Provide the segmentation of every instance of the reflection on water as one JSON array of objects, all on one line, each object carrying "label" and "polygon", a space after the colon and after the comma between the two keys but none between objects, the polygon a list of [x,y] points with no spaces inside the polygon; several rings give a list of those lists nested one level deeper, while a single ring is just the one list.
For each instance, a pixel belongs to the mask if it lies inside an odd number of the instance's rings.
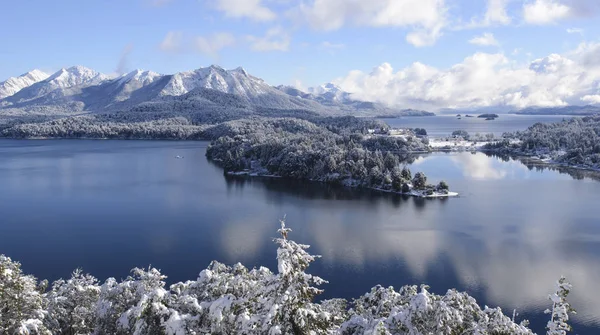
[{"label": "reflection on water", "polygon": [[399,207],[408,202],[412,203],[416,208],[424,208],[427,202],[446,202],[449,198],[431,199],[426,199],[368,189],[359,189],[317,182],[310,182],[298,180],[283,180],[279,178],[259,177],[237,176],[225,175],[224,178],[229,192],[242,192],[245,187],[257,188],[266,190],[265,196],[272,201],[276,201],[281,200],[281,194],[304,199],[317,199],[335,201],[358,201],[365,202],[372,205],[382,202],[395,207]]},{"label": "reflection on water", "polygon": [[[274,238],[278,219],[286,213],[296,241],[312,245],[310,252],[323,255],[311,268],[312,272],[328,280],[323,297],[356,297],[378,284],[398,286],[409,284],[429,283],[438,294],[452,287],[469,291],[481,304],[500,305],[509,312],[515,309],[530,320],[538,333],[542,333],[547,317],[541,312],[550,305],[546,299],[558,277],[565,274],[574,285],[571,301],[579,313],[575,320],[577,334],[596,334],[600,328],[600,214],[597,208],[600,198],[600,184],[596,174],[575,170],[573,179],[566,170],[522,163],[516,160],[469,153],[432,154],[414,160],[412,169],[424,171],[432,183],[445,179],[461,196],[449,199],[421,199],[385,193],[289,180],[224,176],[220,169],[207,162],[204,154],[206,143],[99,141],[0,141],[0,251],[23,262],[25,271],[50,279],[67,276],[78,265],[102,279],[109,276],[124,277],[131,267],[151,264],[163,270],[171,282],[194,278],[212,259],[230,263],[241,262],[250,267],[261,265],[276,269]],[[180,154],[186,159],[173,159]]]}]

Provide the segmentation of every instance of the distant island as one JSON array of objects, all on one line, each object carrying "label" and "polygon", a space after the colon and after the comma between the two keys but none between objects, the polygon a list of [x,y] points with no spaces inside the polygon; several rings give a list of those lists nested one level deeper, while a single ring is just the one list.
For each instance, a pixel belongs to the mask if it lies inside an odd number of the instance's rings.
[{"label": "distant island", "polygon": [[487,113],[485,114],[481,114],[476,117],[481,118],[483,118],[487,120],[494,120],[500,116],[497,114]]}]

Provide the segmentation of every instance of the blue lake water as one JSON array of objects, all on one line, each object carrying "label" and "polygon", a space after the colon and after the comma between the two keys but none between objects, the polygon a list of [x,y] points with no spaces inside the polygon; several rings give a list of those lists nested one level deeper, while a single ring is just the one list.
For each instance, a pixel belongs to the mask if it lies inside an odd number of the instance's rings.
[{"label": "blue lake water", "polygon": [[600,186],[595,174],[569,174],[471,153],[430,154],[417,159],[412,165],[413,171],[424,171],[432,183],[444,178],[461,197],[428,200],[279,179],[226,178],[220,169],[205,159],[206,142],[44,140],[36,141],[0,140],[0,252],[22,262],[25,271],[50,280],[68,276],[73,269],[80,267],[103,280],[110,276],[125,278],[131,268],[151,265],[162,270],[171,282],[192,279],[214,259],[230,264],[240,262],[250,267],[264,265],[276,271],[276,248],[271,239],[276,236],[279,218],[287,214],[292,240],[312,245],[310,252],[324,256],[308,270],[328,280],[323,297],[358,297],[377,284],[400,286],[407,284],[428,283],[437,294],[453,287],[468,291],[482,304],[502,307],[510,316],[514,308],[523,317],[530,319],[535,330],[542,334],[547,318],[541,312],[550,305],[547,297],[559,275],[565,275],[574,285],[571,300],[578,313],[575,328],[577,334],[598,334],[600,327]]},{"label": "blue lake water", "polygon": [[392,127],[401,128],[425,128],[431,137],[442,137],[449,136],[454,130],[465,130],[474,136],[476,133],[484,134],[492,133],[497,136],[501,136],[503,132],[508,132],[525,129],[537,122],[549,123],[571,118],[570,116],[540,116],[530,115],[500,114],[497,119],[488,121],[482,118],[472,117],[468,118],[463,115],[460,120],[454,115],[440,115],[432,117],[405,117],[390,119],[381,119]]}]

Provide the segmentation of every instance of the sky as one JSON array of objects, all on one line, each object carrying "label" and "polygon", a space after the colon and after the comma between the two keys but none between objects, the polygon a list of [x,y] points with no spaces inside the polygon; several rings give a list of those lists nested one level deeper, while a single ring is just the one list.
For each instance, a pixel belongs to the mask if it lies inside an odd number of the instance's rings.
[{"label": "sky", "polygon": [[334,82],[357,98],[414,108],[428,109],[495,106],[499,105],[520,108],[532,106],[560,106],[572,104],[600,104],[600,10],[600,0],[101,0],[29,0],[3,2],[0,18],[4,28],[0,32],[0,81],[36,68],[49,73],[74,65],[82,65],[107,74],[121,74],[138,68],[168,74],[216,64],[226,68],[242,66],[252,74],[273,85],[285,84],[303,88]]}]

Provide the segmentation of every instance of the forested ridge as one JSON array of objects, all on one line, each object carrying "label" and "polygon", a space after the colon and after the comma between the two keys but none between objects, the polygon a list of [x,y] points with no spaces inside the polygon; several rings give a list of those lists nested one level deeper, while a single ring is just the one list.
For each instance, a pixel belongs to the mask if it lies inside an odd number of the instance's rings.
[{"label": "forested ridge", "polygon": [[[505,315],[500,308],[480,307],[474,298],[465,293],[451,289],[441,296],[430,292],[427,286],[405,286],[397,290],[392,287],[376,286],[359,298],[348,301],[344,299],[315,300],[324,291],[317,287],[327,281],[307,272],[309,265],[319,257],[307,253],[308,246],[287,239],[292,231],[281,221],[280,238],[276,238],[278,268],[276,273],[265,267],[249,269],[240,264],[228,266],[215,261],[199,274],[197,279],[166,286],[166,277],[156,268],[133,269],[129,277],[120,281],[110,277],[102,284],[94,277],[79,270],[74,271],[70,279],[58,280],[51,285],[23,272],[19,263],[0,254],[0,334],[46,335],[53,334],[147,334],[157,335],[212,334],[395,334],[403,335],[438,334],[533,334],[525,320],[519,323]],[[557,283],[557,291],[550,296],[550,320],[547,325],[547,335],[564,335],[570,328],[567,322],[572,309],[566,298],[572,286],[562,277]]]},{"label": "forested ridge", "polygon": [[[554,162],[573,166],[600,169],[600,115],[580,118],[574,118],[556,123],[537,123],[526,130],[503,134],[504,140],[496,143],[485,145],[485,150],[502,154],[515,155],[535,156],[548,159]],[[510,140],[519,140],[516,143]]]}]

